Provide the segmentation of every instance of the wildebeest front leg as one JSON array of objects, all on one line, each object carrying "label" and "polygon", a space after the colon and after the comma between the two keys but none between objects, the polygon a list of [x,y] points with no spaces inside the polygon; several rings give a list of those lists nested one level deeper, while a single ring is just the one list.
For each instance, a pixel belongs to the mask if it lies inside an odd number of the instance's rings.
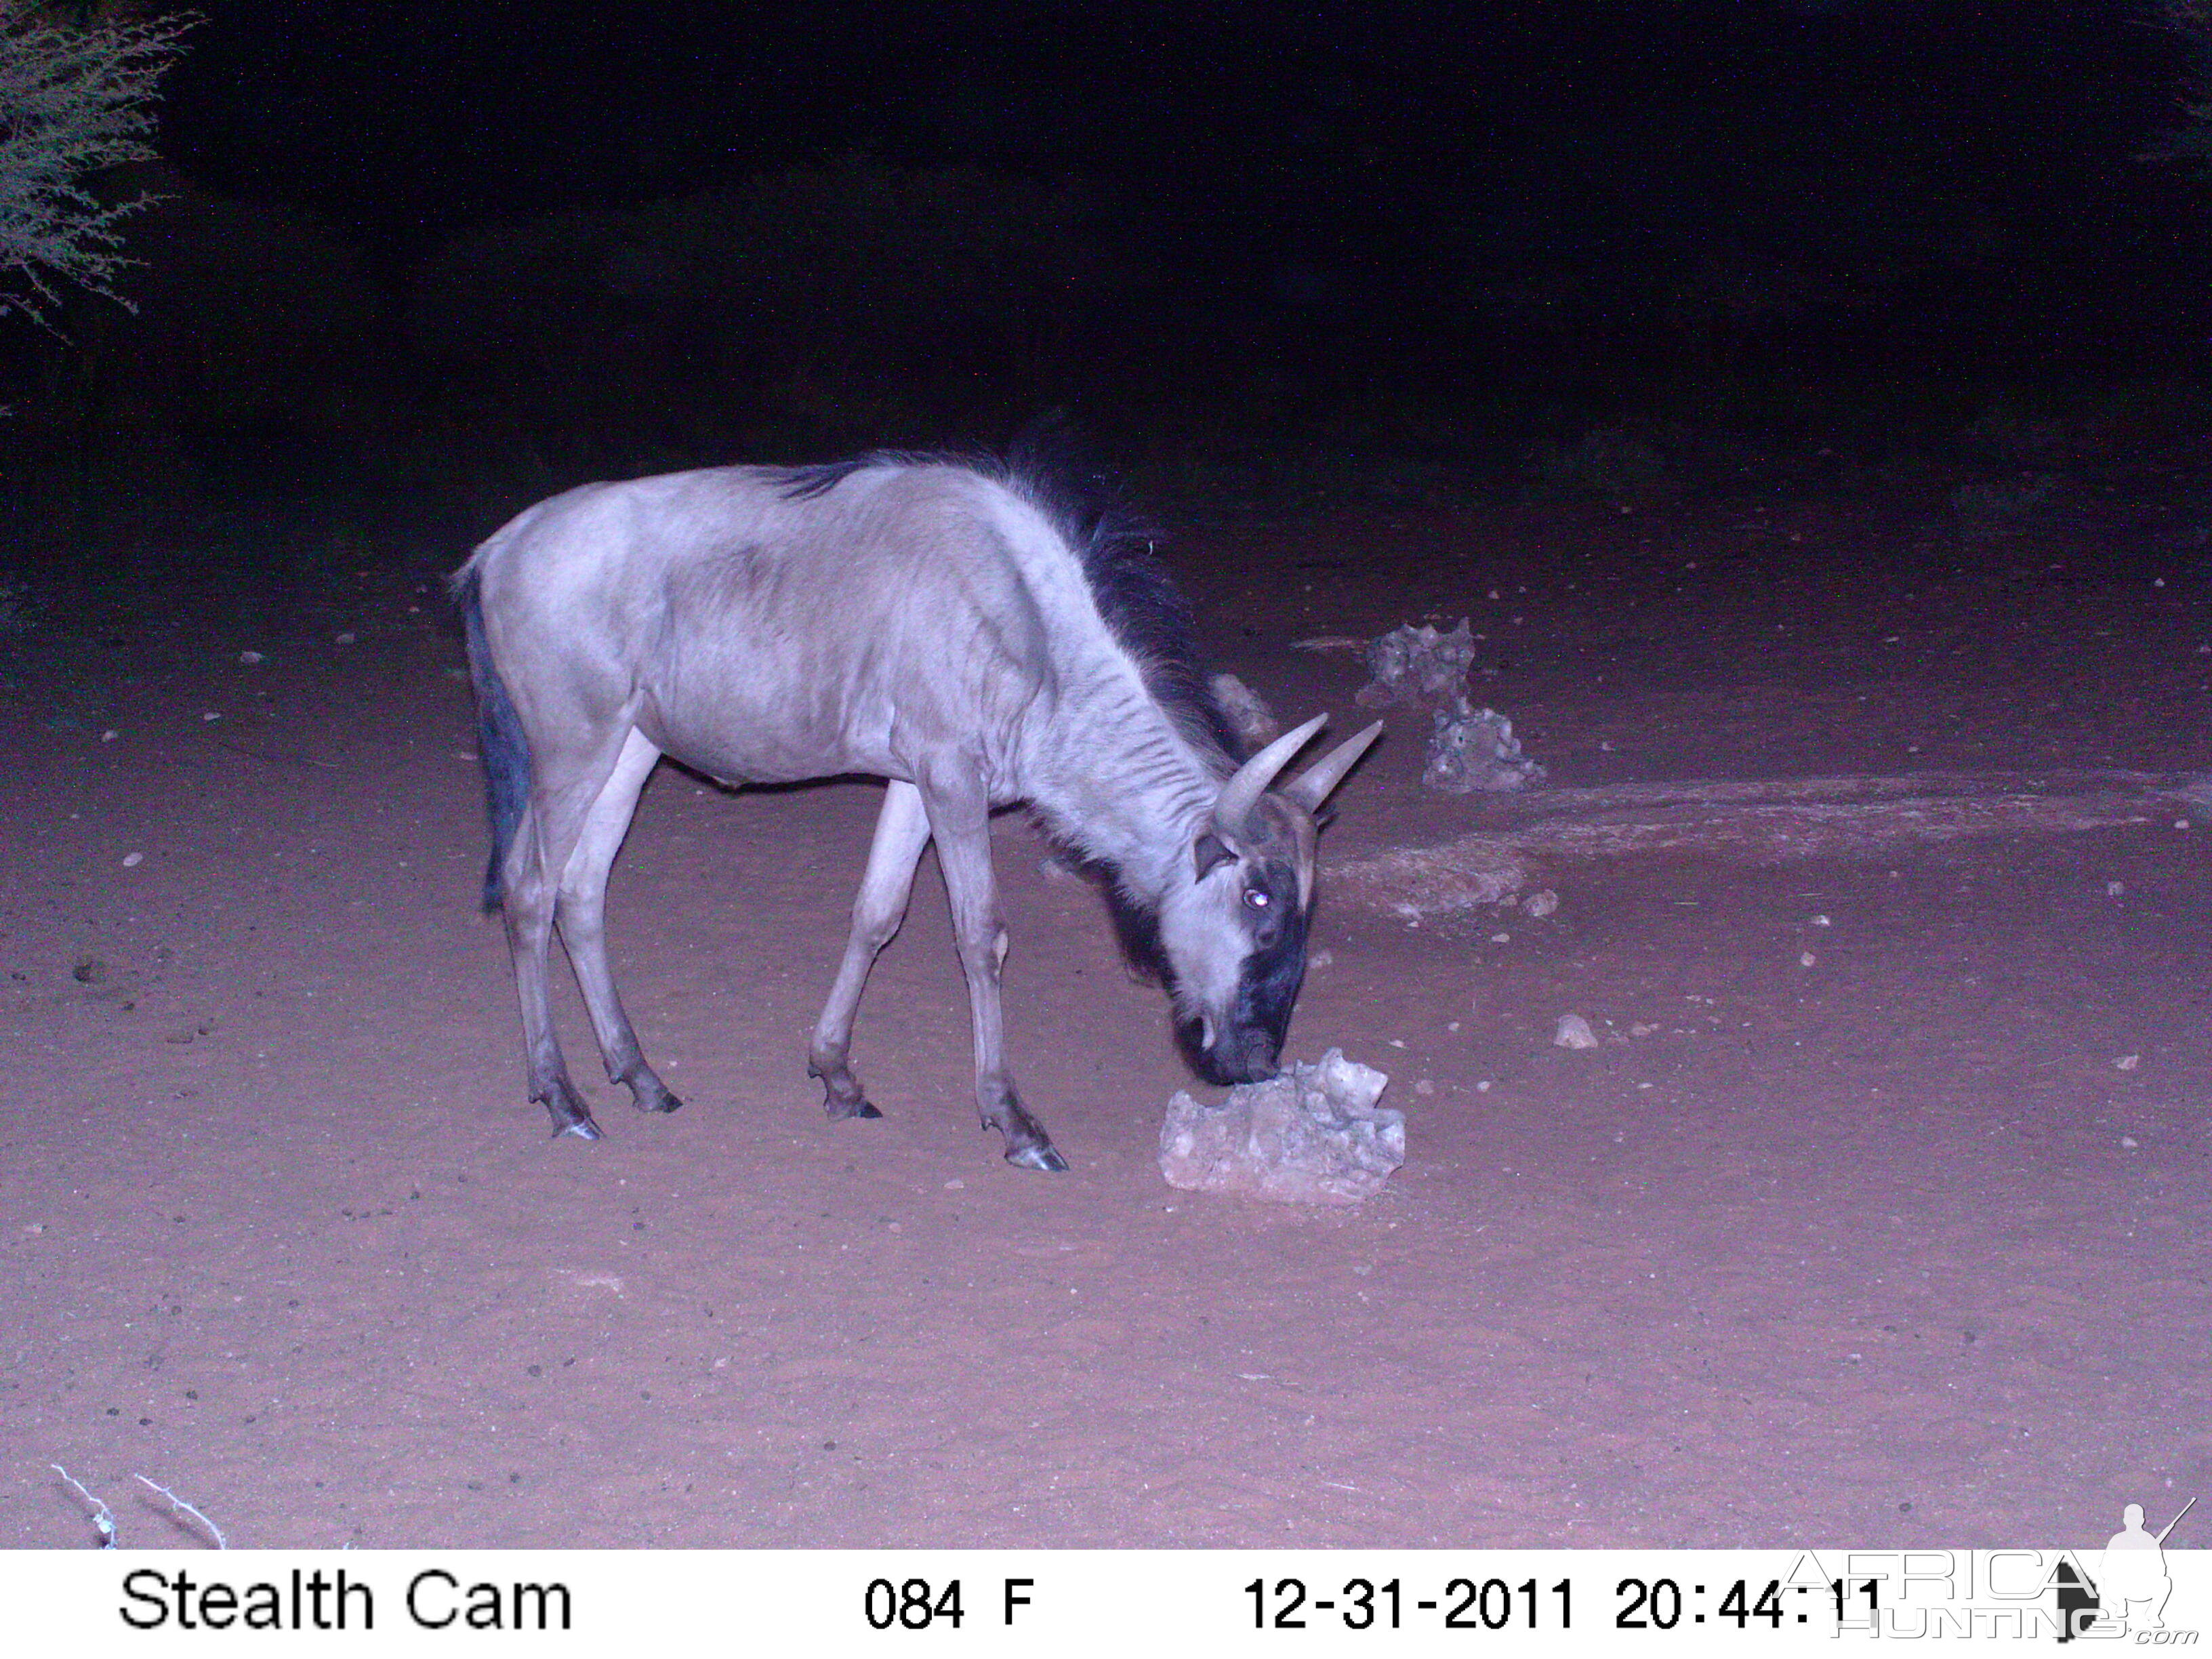
[{"label": "wildebeest front leg", "polygon": [[963,769],[952,775],[933,775],[924,782],[924,799],[935,836],[951,908],[957,946],[969,993],[979,1109],[984,1127],[999,1129],[1005,1137],[1006,1161],[1030,1169],[1058,1172],[1068,1168],[1042,1127],[1022,1106],[1005,1066],[1000,979],[1007,942],[998,911],[989,840],[988,801],[979,775]]},{"label": "wildebeest front leg", "polygon": [[866,1099],[849,1065],[849,1048],[856,1011],[867,974],[884,945],[894,936],[904,918],[917,861],[932,833],[920,792],[912,783],[891,780],[877,824],[864,879],[853,908],[852,928],[841,965],[812,1036],[808,1073],[825,1084],[827,1112],[831,1118],[873,1118],[881,1115]]}]

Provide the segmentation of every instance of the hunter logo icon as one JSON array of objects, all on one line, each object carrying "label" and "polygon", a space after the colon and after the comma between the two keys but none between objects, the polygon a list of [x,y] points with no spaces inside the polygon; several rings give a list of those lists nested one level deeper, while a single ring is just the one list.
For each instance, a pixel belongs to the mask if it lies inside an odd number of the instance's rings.
[{"label": "hunter logo icon", "polygon": [[2093,1583],[2084,1583],[2063,1565],[2057,1576],[2057,1600],[2063,1628],[2057,1639],[2069,1642],[2101,1621],[2109,1621],[2113,1634],[2164,1631],[2163,1612],[2172,1587],[2161,1550],[2164,1541],[2195,1505],[2195,1497],[2155,1535],[2145,1529],[2142,1506],[2130,1503],[2123,1509],[2123,1528],[2108,1540]]}]

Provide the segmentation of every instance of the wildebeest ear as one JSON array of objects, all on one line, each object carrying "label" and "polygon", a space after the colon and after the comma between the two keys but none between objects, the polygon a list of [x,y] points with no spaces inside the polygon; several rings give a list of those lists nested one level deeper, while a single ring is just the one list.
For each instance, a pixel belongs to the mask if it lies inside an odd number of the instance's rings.
[{"label": "wildebeest ear", "polygon": [[1224,840],[1212,831],[1200,833],[1194,843],[1194,859],[1196,878],[1202,879],[1214,868],[1237,857],[1237,853]]}]

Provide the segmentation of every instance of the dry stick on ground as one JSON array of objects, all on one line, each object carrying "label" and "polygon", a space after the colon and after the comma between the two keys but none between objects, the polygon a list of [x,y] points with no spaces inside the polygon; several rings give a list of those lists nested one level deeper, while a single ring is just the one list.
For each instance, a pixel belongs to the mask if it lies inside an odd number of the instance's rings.
[{"label": "dry stick on ground", "polygon": [[1351,902],[1414,920],[1510,902],[1543,878],[1547,860],[1589,860],[1672,850],[1759,865],[1806,858],[1869,856],[1894,844],[1999,834],[2060,834],[2146,824],[2212,808],[2212,787],[2204,774],[2052,769],[2047,770],[1617,785],[1601,788],[1540,790],[1484,803],[1478,810],[1485,827],[1437,845],[1395,848],[1326,867],[1333,890]]},{"label": "dry stick on ground", "polygon": [[203,1511],[167,1488],[141,1474],[136,1474],[135,1478],[167,1499],[176,1510],[189,1514],[201,1523],[213,1538],[218,1549],[228,1551],[228,1543],[224,1534]]},{"label": "dry stick on ground", "polygon": [[106,1551],[118,1548],[118,1529],[112,1513],[104,1501],[95,1496],[58,1463],[50,1463],[50,1467],[74,1488],[87,1503],[94,1506],[95,1512],[90,1518],[102,1539],[100,1547]]}]

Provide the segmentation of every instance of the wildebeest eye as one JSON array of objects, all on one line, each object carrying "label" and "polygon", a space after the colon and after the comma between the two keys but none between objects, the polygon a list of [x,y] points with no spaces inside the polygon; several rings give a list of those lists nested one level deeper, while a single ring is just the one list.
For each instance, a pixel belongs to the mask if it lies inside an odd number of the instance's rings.
[{"label": "wildebeest eye", "polygon": [[1261,890],[1255,889],[1245,891],[1244,902],[1248,906],[1255,909],[1264,909],[1272,902],[1267,893]]}]

